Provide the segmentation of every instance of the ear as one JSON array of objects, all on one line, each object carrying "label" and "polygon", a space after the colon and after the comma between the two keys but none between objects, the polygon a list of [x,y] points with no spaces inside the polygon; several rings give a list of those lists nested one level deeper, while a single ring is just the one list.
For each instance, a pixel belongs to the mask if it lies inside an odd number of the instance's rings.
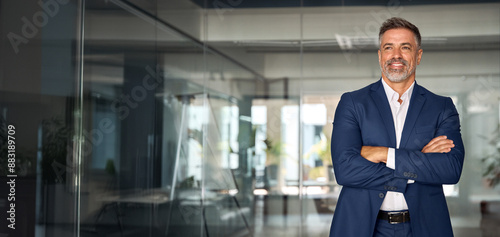
[{"label": "ear", "polygon": [[419,65],[422,57],[423,51],[422,49],[419,49],[417,53],[417,65]]},{"label": "ear", "polygon": [[[381,61],[381,51],[379,48],[378,53],[378,55],[379,65]],[[418,59],[418,61],[419,61],[419,60]]]}]

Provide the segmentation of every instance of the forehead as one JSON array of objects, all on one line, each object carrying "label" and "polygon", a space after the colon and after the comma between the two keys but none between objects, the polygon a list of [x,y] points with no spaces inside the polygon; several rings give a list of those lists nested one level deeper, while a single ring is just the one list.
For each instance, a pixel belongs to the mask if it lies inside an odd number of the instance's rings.
[{"label": "forehead", "polygon": [[408,43],[415,45],[417,45],[416,38],[413,32],[407,29],[403,28],[400,28],[396,29],[392,29],[388,30],[382,35],[381,40],[381,45],[383,45],[389,43],[395,44]]}]

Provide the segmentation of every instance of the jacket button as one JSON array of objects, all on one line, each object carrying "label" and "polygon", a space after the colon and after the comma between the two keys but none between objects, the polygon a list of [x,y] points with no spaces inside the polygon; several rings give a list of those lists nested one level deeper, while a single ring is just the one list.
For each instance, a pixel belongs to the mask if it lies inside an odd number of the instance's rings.
[{"label": "jacket button", "polygon": [[384,196],[384,193],[379,193],[379,197],[382,198],[384,198],[385,194]]}]

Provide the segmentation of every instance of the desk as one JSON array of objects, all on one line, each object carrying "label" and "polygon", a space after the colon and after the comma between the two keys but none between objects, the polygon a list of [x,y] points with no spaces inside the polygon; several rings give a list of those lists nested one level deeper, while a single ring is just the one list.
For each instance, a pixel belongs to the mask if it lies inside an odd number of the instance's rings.
[{"label": "desk", "polygon": [[[168,191],[163,189],[151,189],[149,190],[135,190],[118,193],[105,194],[97,198],[97,202],[98,201],[105,203],[96,218],[95,222],[95,226],[97,226],[100,219],[107,209],[113,208],[115,213],[118,224],[119,229],[121,234],[123,234],[123,222],[122,218],[123,214],[120,205],[125,204],[155,205],[165,204],[169,202]],[[152,208],[153,216],[157,216],[157,208]],[[153,223],[155,226],[159,223]],[[156,217],[153,221],[157,221]]]},{"label": "desk", "polygon": [[[234,189],[210,190],[206,190],[202,199],[202,190],[198,189],[178,189],[174,201],[169,198],[170,190],[156,189],[138,190],[117,193],[106,194],[96,199],[104,204],[97,217],[95,224],[98,228],[108,225],[116,232],[120,231],[124,236],[126,232],[139,230],[142,228],[152,228],[159,233],[153,236],[187,236],[195,232],[199,233],[199,228],[203,228],[208,237],[212,235],[218,236],[222,233],[230,234],[229,232],[241,227],[246,228],[251,234],[251,230],[247,216],[251,215],[252,211],[250,207],[241,207],[239,202],[235,195],[238,191]],[[108,215],[102,215],[109,210]],[[139,220],[134,223],[134,219]]]},{"label": "desk", "polygon": [[98,201],[107,202],[126,203],[149,204],[160,204],[169,202],[168,192],[166,190],[158,189],[153,189],[151,190],[135,192],[127,194],[120,194],[104,195],[98,198]]}]

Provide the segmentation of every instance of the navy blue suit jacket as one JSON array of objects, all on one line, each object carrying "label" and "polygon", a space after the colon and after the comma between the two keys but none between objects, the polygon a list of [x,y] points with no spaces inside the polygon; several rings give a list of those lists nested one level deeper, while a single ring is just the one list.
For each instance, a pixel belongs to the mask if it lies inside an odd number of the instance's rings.
[{"label": "navy blue suit jacket", "polygon": [[[409,208],[413,236],[423,237],[432,236],[446,237],[453,236],[451,224],[442,184],[454,184],[458,182],[461,175],[464,158],[464,148],[460,131],[459,116],[451,99],[436,95],[415,83],[402,134],[399,148],[395,152],[396,170],[385,167],[386,163],[373,163],[363,158],[360,154],[361,146],[373,146],[396,147],[396,136],[390,107],[381,80],[359,90],[343,94],[336,110],[331,141],[331,152],[335,175],[338,183],[343,185],[333,218],[330,236],[339,237],[372,237],[378,212],[387,191],[403,192]],[[421,153],[422,149],[431,139],[444,134],[455,143],[455,147],[448,153]],[[416,180],[414,184],[407,184],[408,179]]]}]

